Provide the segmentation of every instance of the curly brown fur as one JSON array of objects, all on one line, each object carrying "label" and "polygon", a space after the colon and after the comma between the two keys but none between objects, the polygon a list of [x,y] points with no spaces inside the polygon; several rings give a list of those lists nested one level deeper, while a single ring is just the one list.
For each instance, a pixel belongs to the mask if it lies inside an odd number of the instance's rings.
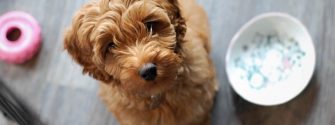
[{"label": "curly brown fur", "polygon": [[[103,0],[99,1],[93,1],[83,6],[75,16],[71,27],[66,31],[64,43],[65,48],[75,61],[83,67],[83,72],[88,74],[96,79],[101,81],[100,96],[122,125],[202,125],[209,124],[210,120],[210,114],[217,85],[215,78],[215,72],[209,56],[210,49],[207,17],[203,9],[197,5],[194,0],[108,0]],[[157,76],[153,81],[144,80],[139,74],[139,69],[148,63],[153,63],[157,65]]]}]

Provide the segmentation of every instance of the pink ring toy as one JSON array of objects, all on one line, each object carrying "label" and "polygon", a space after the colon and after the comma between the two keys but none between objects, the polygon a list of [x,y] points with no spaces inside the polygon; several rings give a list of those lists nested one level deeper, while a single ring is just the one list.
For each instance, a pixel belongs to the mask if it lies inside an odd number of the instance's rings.
[{"label": "pink ring toy", "polygon": [[[41,33],[41,29],[36,20],[30,15],[24,12],[16,11],[11,12],[7,13],[0,17],[0,59],[5,61],[9,63],[18,64],[23,63],[27,61],[33,57],[39,50],[41,43],[41,39],[40,35]],[[16,32],[17,38],[10,38],[10,35],[13,35],[16,30]]]}]

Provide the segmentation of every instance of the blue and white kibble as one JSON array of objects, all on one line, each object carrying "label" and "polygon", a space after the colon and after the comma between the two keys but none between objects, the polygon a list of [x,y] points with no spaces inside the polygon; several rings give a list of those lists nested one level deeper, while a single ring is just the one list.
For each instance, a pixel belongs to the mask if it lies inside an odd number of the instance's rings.
[{"label": "blue and white kibble", "polygon": [[251,88],[256,89],[260,89],[264,88],[269,84],[274,84],[285,80],[289,77],[291,72],[297,68],[301,68],[301,59],[305,57],[305,52],[301,50],[298,42],[293,38],[287,37],[282,38],[275,34],[271,34],[265,35],[260,33],[256,33],[252,41],[248,44],[242,46],[241,48],[242,54],[235,58],[234,62],[236,69],[236,75],[239,75],[240,80],[248,83]]}]

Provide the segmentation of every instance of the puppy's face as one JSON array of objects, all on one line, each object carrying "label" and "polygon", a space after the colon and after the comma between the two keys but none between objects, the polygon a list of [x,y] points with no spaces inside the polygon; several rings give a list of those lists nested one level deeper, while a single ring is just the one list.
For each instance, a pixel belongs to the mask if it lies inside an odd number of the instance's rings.
[{"label": "puppy's face", "polygon": [[175,82],[182,60],[181,56],[178,53],[178,45],[185,33],[185,25],[183,20],[180,16],[176,0],[103,0],[99,2],[93,2],[86,5],[77,13],[73,20],[73,24],[66,33],[64,45],[66,49],[78,63],[82,65],[84,69],[84,73],[88,73],[95,78],[109,84],[120,86],[124,91],[129,93],[149,95],[158,94],[172,87]]}]

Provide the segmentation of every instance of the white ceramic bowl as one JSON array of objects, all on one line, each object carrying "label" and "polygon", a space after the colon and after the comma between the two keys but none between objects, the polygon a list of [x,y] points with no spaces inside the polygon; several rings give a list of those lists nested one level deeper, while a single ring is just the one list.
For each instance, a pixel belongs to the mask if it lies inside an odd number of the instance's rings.
[{"label": "white ceramic bowl", "polygon": [[255,104],[269,106],[282,104],[289,101],[301,93],[308,84],[313,74],[316,61],[316,56],[313,44],[312,39],[305,26],[295,18],[289,15],[281,13],[266,13],[254,18],[242,27],[233,38],[229,46],[226,58],[226,71],[232,88],[244,99]]}]

